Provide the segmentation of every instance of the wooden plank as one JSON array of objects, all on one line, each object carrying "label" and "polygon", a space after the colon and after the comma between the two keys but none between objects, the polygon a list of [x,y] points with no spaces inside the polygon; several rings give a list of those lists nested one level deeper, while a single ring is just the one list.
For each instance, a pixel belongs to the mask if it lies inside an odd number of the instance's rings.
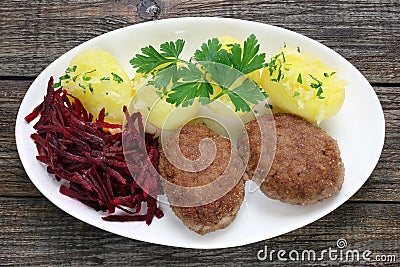
[{"label": "wooden plank", "polygon": [[398,186],[400,182],[400,93],[400,51],[398,43],[400,39],[400,3],[396,0],[340,0],[336,1],[312,0],[301,1],[221,0],[157,0],[162,10],[159,18],[194,16],[219,16],[251,20],[288,28],[317,40],[337,51],[357,67],[374,86],[384,110],[386,122],[386,137],[383,153],[377,166],[369,179],[356,195],[332,213],[307,226],[278,237],[242,247],[213,250],[194,250],[166,247],[123,238],[98,229],[76,219],[60,210],[43,197],[30,181],[23,169],[16,150],[14,131],[16,114],[23,97],[33,78],[55,59],[78,44],[106,32],[143,21],[136,12],[137,0],[112,1],[108,0],[38,1],[8,0],[0,6],[0,109],[2,130],[0,136],[0,266],[52,266],[57,265],[80,266],[100,265],[111,266],[229,266],[237,265],[274,266],[328,266],[335,265],[357,266],[384,265],[378,262],[326,260],[320,261],[278,261],[275,254],[274,261],[257,261],[257,252],[267,246],[269,250],[302,251],[311,249],[319,252],[330,247],[337,250],[336,243],[339,238],[347,239],[348,249],[371,250],[373,258],[379,255],[396,255],[396,261],[386,265],[397,266],[400,260],[399,236],[400,232],[400,190]]},{"label": "wooden plank", "polygon": [[[400,188],[397,186],[400,182],[400,172],[398,168],[398,162],[400,162],[400,87],[375,87],[375,88],[384,110],[386,121],[386,140],[381,158],[376,168],[366,183],[356,195],[351,199],[361,201],[400,201]],[[0,134],[0,182],[2,185],[0,188],[0,196],[39,196],[40,194],[32,184],[24,171],[17,154],[14,136],[15,119],[21,101],[26,91],[31,83],[31,81],[7,81],[0,81],[0,114],[5,114],[1,124],[3,129]]]},{"label": "wooden plank", "polygon": [[[400,92],[399,87],[374,87],[384,111],[385,123],[385,141],[383,150],[379,161],[371,176],[366,183],[355,196],[352,197],[353,200],[379,200],[381,196],[388,202],[390,198],[385,198],[384,195],[388,194],[392,196],[396,195],[400,195],[400,190],[398,186],[400,182],[400,170],[399,168],[400,156]],[[392,200],[399,201],[400,197],[396,197]]]},{"label": "wooden plank", "polygon": [[[334,49],[356,66],[370,82],[389,83],[400,83],[400,61],[394,59],[400,58],[400,50],[398,46],[400,22],[399,2],[386,0],[360,1],[345,0],[329,2],[323,0],[298,2],[290,0],[282,1],[257,1],[253,0],[235,1],[210,0],[205,2],[201,0],[184,1],[178,0],[157,0],[162,10],[159,18],[194,16],[213,16],[237,18],[261,22],[283,27],[311,37]],[[68,50],[85,41],[106,32],[143,21],[136,12],[137,1],[89,1],[79,0],[66,2],[60,1],[32,1],[14,0],[0,6],[0,29],[2,40],[0,44],[0,72],[2,76],[35,77],[49,64]]]},{"label": "wooden plank", "polygon": [[[250,264],[263,265],[270,263],[269,259],[264,262],[257,260],[257,252],[267,246],[268,250],[299,250],[314,250],[318,253],[327,248],[337,249],[336,243],[339,238],[346,239],[349,249],[356,249],[362,252],[367,249],[372,251],[371,257],[381,254],[399,256],[400,214],[398,204],[381,204],[347,203],[323,218],[307,226],[281,236],[253,244],[240,247],[214,250],[195,250],[174,248],[146,243],[125,238],[100,230],[76,219],[60,210],[43,198],[0,198],[0,241],[1,247],[0,258],[1,266],[44,266],[62,265],[85,266],[94,265],[117,266],[196,266],[200,265],[227,266]],[[324,261],[306,262],[311,266],[338,265],[340,261],[329,261],[327,255]],[[279,262],[275,256],[273,266],[298,266],[299,262],[290,261],[286,262]],[[365,266],[367,262],[354,261],[345,263],[351,266]]]},{"label": "wooden plank", "polygon": [[2,185],[0,189],[0,195],[16,196],[41,196],[40,193],[32,183],[26,174],[19,158],[16,147],[14,134],[15,128],[15,122],[20,104],[28,88],[32,81],[0,81],[0,113],[2,116],[0,123],[2,130],[0,133],[0,182]]}]

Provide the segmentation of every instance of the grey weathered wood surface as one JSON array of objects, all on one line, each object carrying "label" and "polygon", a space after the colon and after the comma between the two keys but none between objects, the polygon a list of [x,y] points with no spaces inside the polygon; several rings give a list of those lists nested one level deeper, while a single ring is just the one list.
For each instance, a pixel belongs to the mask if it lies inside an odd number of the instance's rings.
[{"label": "grey weathered wood surface", "polygon": [[335,247],[337,238],[345,238],[353,249],[369,249],[376,254],[396,254],[398,266],[400,261],[399,239],[400,235],[400,78],[400,2],[396,0],[390,1],[309,1],[268,1],[246,0],[242,1],[198,0],[187,1],[171,0],[159,0],[162,11],[158,18],[193,16],[219,16],[251,20],[288,28],[317,40],[337,51],[357,67],[372,84],[382,104],[386,121],[386,138],[382,155],[376,168],[364,186],[345,204],[327,216],[305,227],[275,238],[241,247],[215,250],[191,250],[155,245],[119,237],[86,224],[70,216],[57,208],[41,195],[28,178],[20,162],[15,145],[14,132],[15,121],[18,108],[31,82],[52,61],[76,45],[108,31],[144,21],[136,13],[136,1],[50,1],[40,1],[6,0],[0,7],[0,136],[0,266],[33,266],[72,265],[76,266],[105,265],[111,266],[152,265],[158,266],[169,265],[266,265],[283,266],[308,265],[323,266],[344,264],[357,266],[383,264],[376,262],[347,262],[333,261],[311,262],[259,262],[256,253],[266,245],[274,249],[295,250],[315,249],[320,250]]}]

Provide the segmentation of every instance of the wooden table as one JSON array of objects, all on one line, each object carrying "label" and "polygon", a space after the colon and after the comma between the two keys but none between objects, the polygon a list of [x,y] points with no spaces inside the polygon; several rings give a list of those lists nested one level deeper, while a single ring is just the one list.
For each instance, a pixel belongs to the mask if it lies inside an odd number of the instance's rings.
[{"label": "wooden table", "polygon": [[361,250],[369,249],[376,255],[396,255],[396,263],[385,263],[399,266],[400,262],[400,189],[400,43],[400,4],[399,0],[325,1],[268,1],[246,0],[241,1],[199,0],[184,1],[174,0],[158,0],[161,12],[156,19],[191,16],[213,16],[237,18],[261,22],[283,27],[308,36],[330,47],[345,57],[361,71],[373,86],[383,107],[386,121],[386,136],[384,148],[379,162],[366,184],[348,201],[332,213],[305,227],[272,239],[241,247],[213,250],[191,250],[150,244],[125,238],[97,229],[70,216],[50,203],[31,183],[22,166],[15,146],[14,129],[17,111],[25,93],[36,76],[52,61],[80,43],[112,30],[144,21],[137,13],[137,1],[89,1],[77,0],[71,1],[5,0],[0,7],[0,27],[1,31],[0,56],[0,109],[2,130],[0,134],[0,266],[72,265],[77,266],[102,265],[114,266],[153,265],[160,266],[167,265],[268,265],[280,266],[315,265],[379,265],[383,262],[344,262],[336,261],[306,262],[258,261],[257,252],[266,246],[278,250],[321,250],[336,246],[336,241],[340,238],[346,239],[350,248]]}]

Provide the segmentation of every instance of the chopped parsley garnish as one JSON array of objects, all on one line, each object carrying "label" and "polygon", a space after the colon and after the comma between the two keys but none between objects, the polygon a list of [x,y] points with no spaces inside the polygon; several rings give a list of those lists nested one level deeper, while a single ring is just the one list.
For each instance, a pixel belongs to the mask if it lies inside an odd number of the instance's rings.
[{"label": "chopped parsley garnish", "polygon": [[330,74],[326,73],[324,73],[325,78],[326,77],[330,77],[334,75],[335,74],[337,73],[335,72],[331,72]]},{"label": "chopped parsley garnish", "polygon": [[322,88],[320,86],[316,94],[316,96],[320,97],[323,92]]},{"label": "chopped parsley garnish", "polygon": [[286,59],[283,51],[281,53],[283,59],[283,63],[286,63]]},{"label": "chopped parsley garnish", "polygon": [[57,88],[61,86],[61,81],[58,82],[53,84],[53,88]]},{"label": "chopped parsley garnish", "polygon": [[84,73],[84,75],[92,73],[96,71],[96,69],[94,69],[90,71]]},{"label": "chopped parsley garnish", "polygon": [[[272,56],[268,63],[264,64],[264,67],[268,69],[271,82],[275,82],[279,83],[285,78],[285,74],[287,75],[291,75],[290,70],[287,66],[292,64],[286,62],[286,57],[283,51],[282,51]],[[312,80],[309,86],[316,91],[315,95],[320,99],[324,99],[326,97],[322,96],[323,92],[323,84],[321,80],[311,74],[308,74]],[[300,84],[303,84],[304,78],[301,73],[298,73],[296,81]],[[324,77],[330,77],[337,72],[330,72],[332,73],[323,72]],[[293,93],[293,97],[299,96],[301,92],[295,91]],[[300,47],[297,47],[297,52],[300,53]]]},{"label": "chopped parsley garnish", "polygon": [[283,79],[282,71],[280,67],[278,70],[278,74],[276,78],[271,79],[271,81],[278,82],[280,82],[281,79]]},{"label": "chopped parsley garnish", "polygon": [[302,78],[301,73],[299,73],[297,78],[297,82],[301,84],[302,84]]},{"label": "chopped parsley garnish", "polygon": [[94,89],[91,83],[87,83],[89,84],[87,86],[91,93],[94,94]]},{"label": "chopped parsley garnish", "polygon": [[90,81],[91,79],[92,78],[88,76],[84,76],[82,77],[83,81]]},{"label": "chopped parsley garnish", "polygon": [[66,74],[67,73],[75,72],[77,68],[77,67],[75,64],[72,68],[70,67],[69,66],[66,70]]},{"label": "chopped parsley garnish", "polygon": [[[166,101],[177,106],[190,106],[196,98],[203,106],[217,99],[223,95],[227,95],[234,105],[236,111],[250,111],[250,103],[255,104],[267,97],[263,90],[248,78],[243,75],[250,73],[263,67],[265,58],[265,53],[259,53],[259,46],[258,41],[255,35],[251,34],[244,42],[243,46],[237,43],[229,44],[229,49],[221,49],[222,45],[217,38],[213,38],[202,44],[200,48],[195,51],[193,58],[189,62],[180,58],[185,42],[181,39],[174,41],[166,42],[160,45],[160,52],[150,45],[141,49],[142,54],[136,54],[130,61],[132,67],[137,68],[137,72],[146,75],[152,74],[154,78],[148,82],[157,88],[157,94],[160,97],[166,96]],[[214,90],[209,77],[222,89],[214,96]]]},{"label": "chopped parsley garnish", "polygon": [[[79,73],[73,76],[69,74],[76,72],[78,67],[75,65],[71,67],[67,67],[65,71],[65,74],[60,77],[59,78],[59,82],[53,84],[53,88],[58,88],[63,85],[62,84],[62,80],[63,81],[68,84],[71,80],[75,83],[81,76],[81,81],[83,81],[82,83],[78,81],[78,86],[83,89],[83,92],[86,93],[86,89],[90,89],[89,90],[93,95],[94,93],[94,88],[92,82],[92,77],[87,74],[90,74],[96,72],[96,69],[91,70],[83,73]],[[115,73],[111,73],[113,80],[117,82],[118,83],[122,83],[123,79]],[[110,80],[110,77],[103,77],[99,79],[101,80],[99,81],[105,81]],[[108,95],[108,93],[105,94]]]},{"label": "chopped parsley garnish", "polygon": [[62,75],[64,76],[59,77],[59,80],[67,80],[71,78],[69,75],[70,74],[65,73],[67,74]]},{"label": "chopped parsley garnish", "polygon": [[311,88],[318,89],[316,95],[319,99],[323,99],[326,98],[320,95],[324,92],[323,91],[322,86],[323,84],[319,79],[310,74],[308,75],[316,82],[312,82],[310,85]]},{"label": "chopped parsley garnish", "polygon": [[322,82],[317,78],[310,74],[308,75],[316,82],[313,82],[309,85],[313,88],[318,88],[322,86]]},{"label": "chopped parsley garnish", "polygon": [[[59,78],[59,82],[53,84],[53,88],[57,88],[61,86],[63,80],[65,83],[69,83],[72,79],[73,82],[76,82],[79,76],[82,76],[82,80],[87,82],[91,80],[91,77],[86,75],[96,71],[96,69],[83,73],[85,74],[79,73],[73,76],[69,75],[72,73],[75,73],[77,69],[77,66],[75,65],[71,67],[67,67],[65,71],[65,74],[60,77]],[[86,86],[80,83],[77,85],[85,90],[86,88]],[[89,86],[93,89],[91,85]]]},{"label": "chopped parsley garnish", "polygon": [[266,103],[263,105],[267,108],[271,109],[274,107],[271,105],[272,104]]},{"label": "chopped parsley garnish", "polygon": [[[282,52],[275,55],[266,65],[267,69],[268,68],[270,76],[277,70],[278,70],[278,72],[276,78],[272,78],[271,81],[280,83],[279,82],[284,78],[284,75],[282,71],[282,66],[283,68],[284,63],[286,63],[286,60],[284,52],[282,50]],[[286,70],[286,68],[283,69]]]},{"label": "chopped parsley garnish", "polygon": [[113,77],[113,80],[117,82],[118,84],[123,82],[123,79],[115,73],[113,72],[111,73]]}]

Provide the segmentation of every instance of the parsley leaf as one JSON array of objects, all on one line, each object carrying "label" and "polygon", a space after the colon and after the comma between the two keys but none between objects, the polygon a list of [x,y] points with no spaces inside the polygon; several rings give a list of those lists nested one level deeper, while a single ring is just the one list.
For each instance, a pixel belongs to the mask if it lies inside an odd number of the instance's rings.
[{"label": "parsley leaf", "polygon": [[197,96],[199,97],[199,102],[203,105],[205,105],[211,102],[210,96],[213,94],[213,89],[212,85],[208,81],[204,79],[202,83],[199,85],[198,92]]},{"label": "parsley leaf", "polygon": [[[210,101],[210,97],[213,93],[213,88],[209,81],[206,79],[207,73],[205,68],[204,65],[198,66],[194,64],[189,64],[186,68],[182,69],[182,80],[187,81],[193,81],[197,80],[198,84],[198,86],[196,90],[196,95],[194,96],[198,97],[201,104],[204,105],[208,104]],[[203,71],[199,70],[200,67]]]},{"label": "parsley leaf", "polygon": [[172,42],[166,42],[160,45],[161,54],[152,46],[148,46],[141,49],[142,54],[136,54],[130,61],[130,63],[134,68],[138,68],[137,71],[139,73],[147,74],[151,72],[161,65],[166,64],[165,68],[166,67],[172,64],[176,64],[179,60],[179,56],[183,49],[185,43],[182,39],[178,39],[175,43],[171,41]]},{"label": "parsley leaf", "polygon": [[206,78],[206,74],[199,70],[199,68],[194,63],[189,63],[188,65],[181,68],[178,73],[179,77],[179,81],[176,82],[172,88],[170,93],[167,98],[166,101],[177,106],[181,105],[185,107],[191,105],[195,98],[199,98],[200,104],[205,105],[210,102],[210,96],[213,92],[213,87]]},{"label": "parsley leaf", "polygon": [[160,65],[163,64],[167,63],[171,63],[174,61],[164,57],[159,53],[157,52],[153,46],[148,46],[141,49],[141,50],[144,55],[136,54],[135,57],[130,60],[130,64],[135,68],[138,68],[136,72],[145,74],[149,73]]},{"label": "parsley leaf", "polygon": [[266,94],[264,93],[260,87],[259,87],[252,81],[247,77],[242,84],[231,90],[226,91],[226,93],[229,97],[235,106],[235,111],[241,111],[245,112],[250,111],[250,107],[248,103],[256,104],[266,98]]},{"label": "parsley leaf", "polygon": [[229,66],[231,66],[231,55],[227,50],[223,49],[219,51],[219,55],[218,62],[219,63]]},{"label": "parsley leaf", "polygon": [[208,40],[207,44],[203,43],[200,50],[199,49],[195,51],[195,55],[194,57],[198,62],[201,61],[205,61],[218,62],[219,56],[220,56],[220,52],[219,52],[222,46],[219,42],[218,38],[213,38],[209,40]]},{"label": "parsley leaf", "polygon": [[232,54],[231,58],[232,66],[236,69],[246,74],[256,70],[262,68],[265,58],[265,53],[258,54],[260,45],[259,47],[258,41],[255,35],[251,34],[244,43],[243,50],[239,44],[233,44],[231,50],[231,54]]},{"label": "parsley leaf", "polygon": [[190,106],[193,102],[196,96],[196,91],[199,85],[197,81],[192,81],[194,82],[180,82],[176,84],[172,90],[172,93],[168,94],[168,96],[166,100],[168,103],[174,104],[177,106],[181,105],[185,107],[186,106]]},{"label": "parsley leaf", "polygon": [[235,69],[222,64],[214,63],[210,63],[205,65],[206,70],[211,74],[211,78],[215,83],[223,88],[230,88],[235,81],[240,77],[244,77],[242,73],[239,71]]},{"label": "parsley leaf", "polygon": [[175,82],[177,78],[176,79],[177,74],[177,70],[178,70],[176,65],[172,65],[172,66],[165,68],[162,69],[157,72],[154,77],[154,82],[153,84],[156,88],[161,89],[165,89],[171,82],[171,81]]},{"label": "parsley leaf", "polygon": [[166,42],[160,45],[160,50],[162,51],[161,55],[165,57],[170,58],[178,59],[180,54],[182,51],[185,43],[182,39],[178,39],[175,43],[171,41],[170,42]]},{"label": "parsley leaf", "polygon": [[218,64],[211,64],[205,68],[211,75],[212,80],[216,82],[222,88],[222,92],[213,98],[213,100],[217,99],[224,94],[228,95],[235,107],[235,111],[250,111],[250,107],[248,102],[255,104],[262,100],[266,98],[266,94],[251,80],[243,75],[241,72],[236,69],[228,67],[224,65],[216,63]]}]

